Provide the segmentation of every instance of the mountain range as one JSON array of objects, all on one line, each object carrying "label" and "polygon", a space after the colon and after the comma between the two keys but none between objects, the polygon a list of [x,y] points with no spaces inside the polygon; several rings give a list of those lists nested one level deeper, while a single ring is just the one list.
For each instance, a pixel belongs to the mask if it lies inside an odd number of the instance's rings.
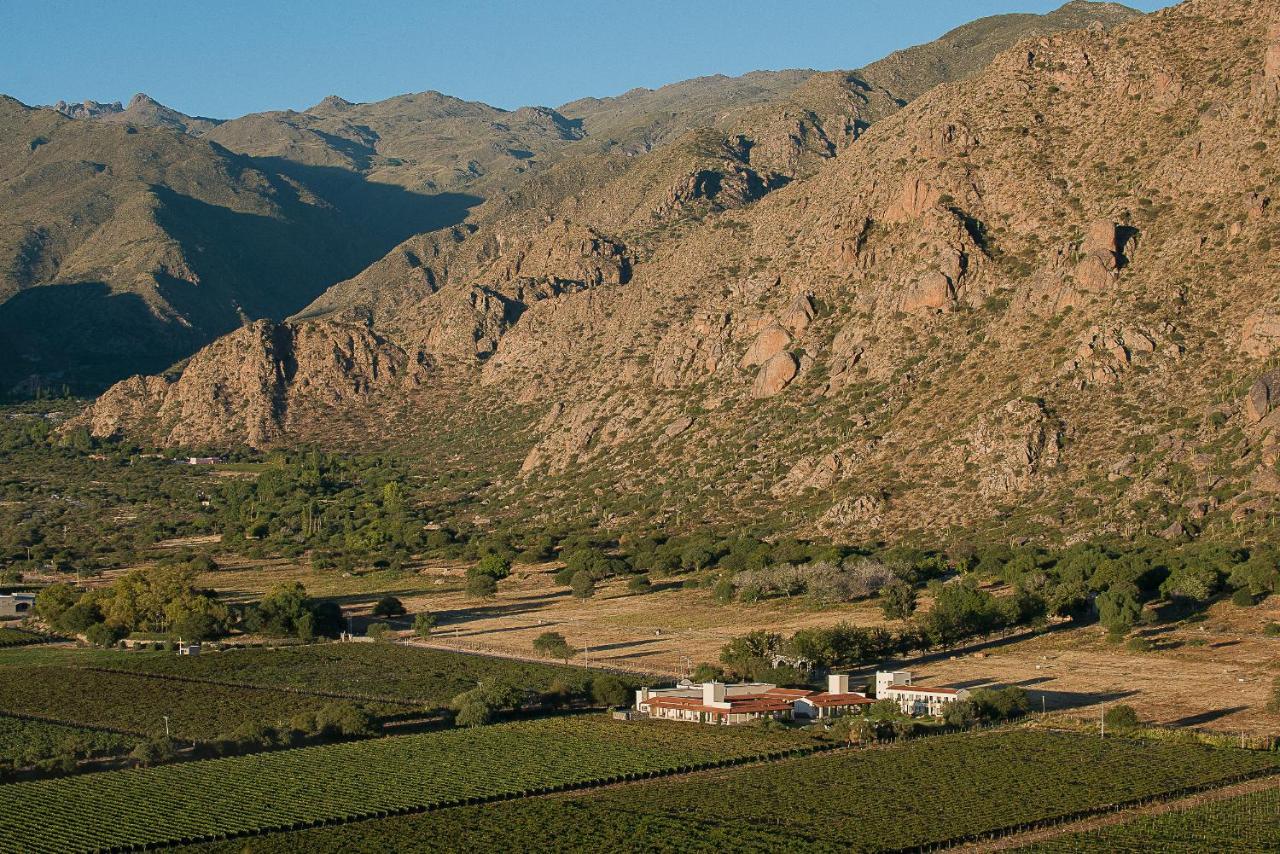
[{"label": "mountain range", "polygon": [[[1114,4],[1071,3],[1051,15],[989,18],[855,72],[764,72],[508,113],[430,93],[359,106],[332,97],[306,112],[254,115],[198,131],[125,125],[8,105],[48,140],[118,134],[122,151],[147,143],[155,156],[110,161],[114,173],[155,161],[191,163],[132,178],[137,197],[64,164],[67,200],[102,192],[102,223],[76,243],[71,229],[15,242],[16,296],[85,286],[66,259],[129,248],[128,257],[93,266],[94,286],[141,301],[155,322],[214,336],[187,294],[209,293],[200,309],[235,301],[219,338],[161,375],[130,377],[111,388],[69,428],[187,447],[311,443],[410,450],[439,490],[478,519],[501,515],[536,525],[567,517],[613,527],[735,525],[853,539],[959,538],[987,532],[1014,540],[1144,532],[1182,539],[1216,527],[1267,527],[1280,482],[1280,372],[1271,370],[1280,335],[1275,156],[1280,89],[1280,2],[1193,0],[1147,17]],[[372,186],[408,199],[462,198],[434,228],[396,218],[342,258],[320,258],[302,240],[326,247]],[[253,248],[279,265],[268,290],[253,275],[264,263],[203,227],[189,200],[202,192],[204,209],[241,210],[282,230]],[[50,163],[22,172],[34,198],[42,177],[58,174]],[[20,354],[30,364],[55,357],[33,345]],[[127,223],[143,236],[110,237]],[[67,322],[92,323],[68,305]]]}]

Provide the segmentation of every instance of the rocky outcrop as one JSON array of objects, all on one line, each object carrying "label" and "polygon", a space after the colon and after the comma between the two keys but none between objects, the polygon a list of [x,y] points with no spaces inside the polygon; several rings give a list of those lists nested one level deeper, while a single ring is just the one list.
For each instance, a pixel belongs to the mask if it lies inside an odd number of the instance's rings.
[{"label": "rocky outcrop", "polygon": [[177,378],[135,377],[115,385],[68,426],[87,426],[94,435],[103,437],[124,434],[147,436],[164,445],[203,446],[245,443],[255,447],[269,446],[285,432],[306,427],[306,416],[320,408],[361,401],[381,391],[401,391],[420,380],[424,369],[399,349],[362,327],[323,322],[284,325],[261,320],[223,338],[193,357]]},{"label": "rocky outcrop", "polygon": [[1094,293],[1108,290],[1116,281],[1125,259],[1121,253],[1122,243],[1119,229],[1115,223],[1109,220],[1098,220],[1091,224],[1080,249],[1081,256],[1075,267],[1074,274],[1077,283],[1084,291]]},{"label": "rocky outcrop", "polygon": [[1089,385],[1114,383],[1133,365],[1147,363],[1158,357],[1176,359],[1181,356],[1182,346],[1170,339],[1174,331],[1171,325],[1155,330],[1133,326],[1115,327],[1091,326],[1077,340],[1075,354],[1061,368],[1062,375],[1075,379],[1079,388]]},{"label": "rocky outcrop", "polygon": [[1039,402],[1019,399],[1010,401],[997,409],[980,415],[974,427],[965,433],[956,451],[963,467],[972,466],[979,476],[979,488],[982,496],[991,497],[1021,491],[1029,487],[1036,477],[1057,464],[1061,443],[1061,426]]},{"label": "rocky outcrop", "polygon": [[1280,349],[1280,306],[1268,305],[1254,311],[1246,319],[1241,329],[1241,351],[1247,355],[1256,358],[1267,358]]}]

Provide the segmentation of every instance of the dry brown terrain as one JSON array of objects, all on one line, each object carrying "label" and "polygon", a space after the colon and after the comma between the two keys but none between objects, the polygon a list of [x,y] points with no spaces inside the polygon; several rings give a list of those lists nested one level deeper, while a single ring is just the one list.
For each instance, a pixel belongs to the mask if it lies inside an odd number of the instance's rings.
[{"label": "dry brown terrain", "polygon": [[[517,567],[492,601],[476,602],[462,591],[465,564],[433,562],[416,574],[375,573],[361,577],[310,571],[286,560],[244,562],[204,577],[202,582],[240,599],[254,598],[274,585],[300,579],[314,595],[334,597],[359,614],[367,614],[378,597],[389,593],[400,598],[411,614],[430,610],[441,618],[434,643],[444,647],[531,658],[533,638],[544,631],[558,631],[584,653],[576,661],[673,676],[682,675],[701,662],[715,662],[723,645],[733,637],[759,628],[789,635],[801,628],[847,621],[863,627],[886,624],[875,601],[821,608],[800,600],[720,605],[703,589],[684,589],[678,581],[657,584],[651,594],[633,595],[617,580],[598,586],[596,596],[581,602],[552,580],[554,565]],[[1147,630],[1155,649],[1144,653],[1108,643],[1099,627],[1064,628],[1037,635],[1028,632],[978,642],[960,649],[896,663],[914,670],[921,681],[948,686],[1017,685],[1027,688],[1038,708],[1082,710],[1082,716],[1100,712],[1102,704],[1129,703],[1150,722],[1260,735],[1280,735],[1280,716],[1264,710],[1272,681],[1280,674],[1280,637],[1264,637],[1263,626],[1280,618],[1280,602],[1274,597],[1249,610],[1219,602],[1200,620]]]}]

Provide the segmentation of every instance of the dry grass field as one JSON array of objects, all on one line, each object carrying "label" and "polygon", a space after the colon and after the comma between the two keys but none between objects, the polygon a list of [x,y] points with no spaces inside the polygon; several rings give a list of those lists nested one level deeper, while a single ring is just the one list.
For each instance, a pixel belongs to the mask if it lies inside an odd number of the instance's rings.
[{"label": "dry grass field", "polygon": [[[714,602],[708,589],[684,589],[678,581],[658,582],[649,594],[630,594],[621,579],[600,585],[592,599],[578,600],[551,579],[556,565],[516,566],[493,600],[477,602],[462,591],[466,563],[430,562],[411,572],[346,576],[332,572],[316,572],[288,560],[232,562],[201,580],[234,599],[249,600],[277,584],[300,579],[313,595],[336,598],[357,615],[367,615],[380,595],[400,597],[411,614],[427,609],[440,617],[433,645],[530,658],[533,638],[545,631],[559,631],[582,653],[574,661],[678,677],[703,661],[716,661],[721,646],[732,637],[758,628],[788,634],[801,628],[847,621],[863,627],[886,624],[875,601],[823,608],[801,600],[722,605]],[[1280,734],[1280,716],[1264,709],[1272,681],[1280,674],[1280,637],[1264,637],[1263,626],[1280,618],[1280,600],[1274,598],[1247,610],[1222,602],[1192,621],[1145,630],[1153,648],[1143,653],[1107,642],[1100,627],[1066,628],[1037,635],[1026,633],[979,642],[961,649],[895,662],[933,684],[970,687],[1012,683],[1027,688],[1037,706],[1097,713],[1101,704],[1130,703],[1149,721],[1255,734]]]}]

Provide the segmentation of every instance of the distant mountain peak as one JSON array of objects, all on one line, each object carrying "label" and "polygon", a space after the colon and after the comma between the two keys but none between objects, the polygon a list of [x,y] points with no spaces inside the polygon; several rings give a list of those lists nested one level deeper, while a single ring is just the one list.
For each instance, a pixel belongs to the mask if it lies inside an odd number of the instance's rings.
[{"label": "distant mountain peak", "polygon": [[306,112],[333,111],[344,111],[358,105],[337,95],[331,94],[324,98]]}]

